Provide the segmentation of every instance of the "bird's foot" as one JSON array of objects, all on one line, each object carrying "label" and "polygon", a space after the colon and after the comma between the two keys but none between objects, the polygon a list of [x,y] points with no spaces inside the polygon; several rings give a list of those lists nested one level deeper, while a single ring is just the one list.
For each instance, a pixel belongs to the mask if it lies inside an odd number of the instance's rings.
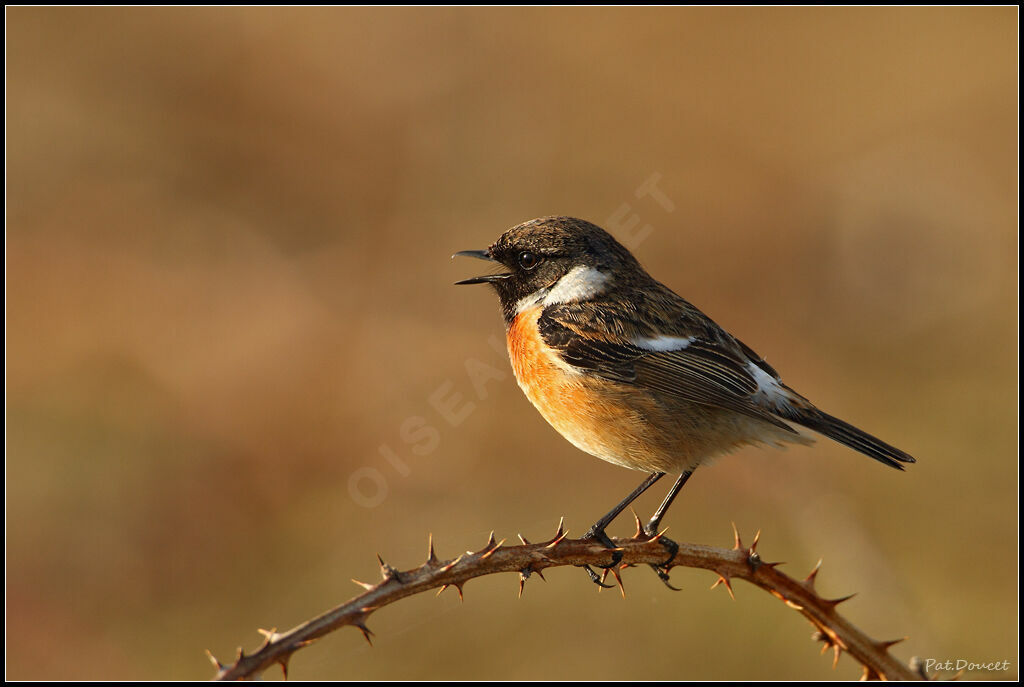
[{"label": "bird's foot", "polygon": [[665,548],[668,553],[666,560],[659,564],[649,564],[651,568],[667,588],[680,592],[680,588],[673,586],[670,582],[669,572],[673,562],[679,550],[679,545],[675,542],[657,531],[658,523],[652,520],[644,528],[644,532],[651,540],[656,540]]},{"label": "bird's foot", "polygon": [[[604,530],[596,525],[588,530],[581,539],[591,539],[598,542],[611,551],[612,557],[611,563],[607,565],[598,565],[597,567],[607,570],[613,568],[619,564],[622,558],[622,551],[617,549],[616,545],[607,535]],[[586,571],[592,582],[601,587],[611,589],[615,585],[607,585],[602,581],[602,577],[595,572],[590,565],[585,564],[581,566]]]}]

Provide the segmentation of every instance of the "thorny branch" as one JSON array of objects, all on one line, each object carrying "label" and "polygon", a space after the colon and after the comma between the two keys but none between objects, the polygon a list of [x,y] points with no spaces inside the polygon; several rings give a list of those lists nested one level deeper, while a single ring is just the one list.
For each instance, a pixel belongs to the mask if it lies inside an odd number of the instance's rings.
[{"label": "thorny branch", "polygon": [[[591,539],[569,540],[560,522],[555,537],[543,543],[531,543],[521,536],[522,546],[506,546],[492,535],[483,549],[445,561],[437,559],[431,538],[427,562],[417,568],[399,572],[379,558],[382,580],[375,584],[354,581],[366,591],[339,606],[284,633],[260,629],[266,640],[254,653],[246,655],[239,647],[235,661],[227,666],[209,654],[217,670],[216,680],[253,678],[277,663],[287,677],[288,663],[294,652],[342,626],[357,627],[369,643],[372,633],[365,622],[372,613],[403,598],[437,588],[441,591],[454,586],[462,599],[463,585],[471,579],[494,573],[517,572],[520,578],[519,595],[531,574],[542,575],[543,569],[562,566],[607,565],[611,550]],[[833,650],[833,668],[844,650],[863,666],[863,679],[912,680],[928,679],[921,666],[909,667],[888,653],[889,648],[903,639],[879,642],[867,636],[839,614],[835,607],[853,596],[825,600],[814,590],[818,566],[801,582],[777,570],[778,563],[765,563],[756,552],[760,531],[748,548],[743,545],[736,531],[732,550],[682,543],[666,570],[676,566],[710,570],[718,575],[712,588],[723,584],[732,597],[731,579],[742,579],[764,589],[807,618],[815,628],[812,638],[823,643],[822,652]],[[609,569],[622,589],[619,569],[644,564],[664,565],[666,550],[657,537],[646,535],[637,519],[637,533],[631,538],[613,540],[623,556],[618,567]]]}]

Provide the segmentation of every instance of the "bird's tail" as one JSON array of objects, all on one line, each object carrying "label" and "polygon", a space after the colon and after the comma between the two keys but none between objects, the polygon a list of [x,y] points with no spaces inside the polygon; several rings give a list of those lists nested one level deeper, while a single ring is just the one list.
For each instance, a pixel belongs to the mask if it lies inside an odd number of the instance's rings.
[{"label": "bird's tail", "polygon": [[912,456],[841,420],[815,408],[799,410],[787,419],[820,433],[884,464],[899,470],[904,470],[902,463],[912,463],[917,462]]}]

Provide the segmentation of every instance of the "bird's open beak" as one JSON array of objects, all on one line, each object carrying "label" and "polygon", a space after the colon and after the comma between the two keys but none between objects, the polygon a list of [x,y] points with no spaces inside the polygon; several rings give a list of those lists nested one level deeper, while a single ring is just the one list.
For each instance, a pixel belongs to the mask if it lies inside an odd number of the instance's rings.
[{"label": "bird's open beak", "polygon": [[[492,283],[506,279],[513,275],[506,273],[500,273],[489,275],[475,277],[455,282],[456,285],[487,283]],[[465,250],[453,254],[452,258],[462,256],[471,257],[492,262],[496,262],[490,255],[487,250]]]}]

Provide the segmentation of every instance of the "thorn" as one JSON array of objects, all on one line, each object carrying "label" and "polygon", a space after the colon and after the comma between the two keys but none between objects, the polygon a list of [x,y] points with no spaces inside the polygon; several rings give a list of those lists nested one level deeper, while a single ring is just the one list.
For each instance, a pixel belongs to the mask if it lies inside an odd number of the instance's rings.
[{"label": "thorn", "polygon": [[553,549],[559,545],[569,534],[569,530],[562,528],[562,523],[565,518],[558,518],[558,528],[550,542],[545,545],[544,549]]},{"label": "thorn", "polygon": [[636,526],[636,532],[633,537],[635,539],[639,539],[646,534],[641,520],[635,510],[634,510],[631,505],[630,509],[634,517]]},{"label": "thorn", "polygon": [[758,545],[761,534],[760,528],[756,533],[749,549],[750,554],[755,554],[757,546]]},{"label": "thorn", "polygon": [[622,597],[624,600],[626,597],[622,579],[618,569],[614,567],[605,570],[610,570],[614,576]]},{"label": "thorn", "polygon": [[527,546],[531,545],[531,541],[530,543],[521,533],[518,536],[522,543]]},{"label": "thorn", "polygon": [[284,635],[277,634],[275,627],[269,630],[258,628],[258,633],[264,636],[265,639],[259,650],[263,649]]},{"label": "thorn", "polygon": [[283,679],[286,680],[288,679],[288,664],[293,653],[289,652],[289,653],[284,654],[277,659],[277,661],[281,667],[282,671]]},{"label": "thorn", "polygon": [[734,549],[739,551],[742,547],[742,542],[736,526],[733,521],[732,525],[734,536]]},{"label": "thorn", "polygon": [[555,537],[543,548],[549,549],[553,549],[567,537],[569,531],[562,531],[561,522]]},{"label": "thorn", "polygon": [[450,570],[462,560],[464,554],[460,554],[458,557],[442,567],[440,570],[442,572],[446,572]]},{"label": "thorn", "polygon": [[[544,581],[546,581],[541,570],[533,567],[533,562],[520,570],[521,584],[521,588],[524,582],[529,579],[531,575],[536,574]],[[520,589],[520,597],[521,595],[522,589]]]},{"label": "thorn", "polygon": [[766,567],[774,570],[778,566],[785,564],[786,563],[781,561],[777,562],[765,562],[761,561],[761,566]]},{"label": "thorn", "polygon": [[857,594],[855,593],[849,595],[835,599],[828,600],[823,598],[823,603],[827,606],[833,609],[840,604],[845,602],[853,598]]},{"label": "thorn", "polygon": [[653,543],[658,541],[663,538],[669,527],[666,528],[652,536],[648,539],[648,543]]},{"label": "thorn", "polygon": [[715,582],[710,588],[712,590],[720,585],[724,585],[733,601],[735,601],[735,598],[733,590],[731,586],[730,577],[726,575],[719,573],[719,577]]},{"label": "thorn", "polygon": [[822,641],[822,646],[820,654],[823,655],[831,648],[833,651],[833,669],[836,668],[839,658],[845,646],[832,631],[826,628],[822,625],[818,625],[819,629],[810,635],[813,641]]},{"label": "thorn", "polygon": [[351,580],[352,582],[368,591],[374,589],[376,585],[368,583],[362,582],[353,578]]},{"label": "thorn", "polygon": [[452,583],[446,583],[438,590],[437,597],[448,588],[454,586],[457,590],[459,596],[460,602],[464,601],[463,590],[463,586],[465,582],[459,583],[454,582]]},{"label": "thorn", "polygon": [[907,640],[908,636],[896,639],[876,642],[875,646],[882,651],[886,651],[893,646]]},{"label": "thorn", "polygon": [[[491,556],[501,548],[504,544],[506,540],[504,539],[499,542],[492,545],[494,546],[482,554],[480,560],[485,560]],[[493,541],[493,535],[492,537],[492,543]]]},{"label": "thorn", "polygon": [[377,557],[380,564],[380,569],[384,582],[388,582],[393,579],[400,584],[405,583],[399,572],[393,568],[383,560],[378,552]]},{"label": "thorn", "polygon": [[208,658],[216,669],[219,671],[223,670],[225,667],[212,653],[208,648],[205,652],[207,654]]},{"label": "thorn", "polygon": [[819,559],[819,560],[812,570],[804,580],[804,586],[814,592],[815,586],[816,578],[822,564],[823,559]]},{"label": "thorn", "polygon": [[371,636],[374,634],[366,625],[364,621],[360,620],[352,621],[352,625],[359,629],[367,642],[371,647],[372,645]]},{"label": "thorn", "polygon": [[489,538],[487,542],[481,552],[482,553],[491,549],[495,544],[496,542],[493,529],[490,533]]},{"label": "thorn", "polygon": [[553,542],[560,541],[564,538],[567,533],[563,530],[564,520],[564,515],[560,519],[560,520],[555,534],[551,541]]},{"label": "thorn", "polygon": [[438,560],[436,556],[435,551],[432,535],[431,532],[428,536],[428,558],[426,562],[427,565],[433,566],[437,564]]},{"label": "thorn", "polygon": [[238,647],[236,653],[236,664],[245,658],[245,654],[243,649],[242,647]]},{"label": "thorn", "polygon": [[783,598],[780,596],[786,605],[791,608],[798,611],[802,611],[804,607],[790,600]]}]

